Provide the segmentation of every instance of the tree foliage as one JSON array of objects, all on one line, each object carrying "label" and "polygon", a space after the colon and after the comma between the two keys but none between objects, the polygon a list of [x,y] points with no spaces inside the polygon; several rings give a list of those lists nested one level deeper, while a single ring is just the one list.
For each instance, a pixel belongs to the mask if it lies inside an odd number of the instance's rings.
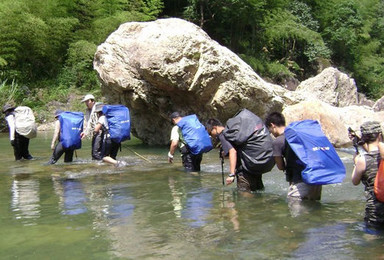
[{"label": "tree foliage", "polygon": [[43,1],[29,0],[1,0],[0,5],[0,83],[12,86],[11,82],[17,82],[21,86],[28,86],[28,89],[41,88],[58,89],[62,90],[72,88],[87,90],[98,88],[98,81],[92,66],[93,55],[97,46],[105,40],[122,23],[133,21],[148,21],[165,17],[179,17],[195,23],[201,27],[215,40],[231,49],[247,62],[263,77],[278,83],[294,78],[301,80],[316,74],[324,64],[331,64],[354,77],[360,90],[372,97],[377,98],[384,94],[384,0],[378,0],[199,0],[47,0]]}]

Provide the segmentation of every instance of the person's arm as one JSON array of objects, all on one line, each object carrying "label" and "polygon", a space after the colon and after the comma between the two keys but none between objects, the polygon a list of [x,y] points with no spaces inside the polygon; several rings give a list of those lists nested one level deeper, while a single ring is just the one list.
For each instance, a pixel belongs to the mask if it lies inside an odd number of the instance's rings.
[{"label": "person's arm", "polygon": [[380,153],[381,158],[384,159],[384,143],[383,142],[379,142],[378,148]]},{"label": "person's arm", "polygon": [[358,185],[360,183],[362,176],[366,169],[366,166],[365,157],[361,155],[354,157],[355,166],[352,173],[352,182],[354,185]]},{"label": "person's arm", "polygon": [[168,162],[171,163],[173,162],[173,158],[176,150],[178,146],[178,143],[180,138],[177,126],[174,126],[171,131],[171,139],[170,137],[171,142],[168,154]]},{"label": "person's arm", "polygon": [[170,146],[168,156],[168,162],[171,163],[173,162],[173,157],[175,152],[178,145],[178,140],[172,140]]},{"label": "person's arm", "polygon": [[100,129],[101,131],[102,125],[100,122],[98,122],[95,127],[94,130],[95,133],[99,133]]},{"label": "person's arm", "polygon": [[229,162],[230,174],[226,179],[226,184],[228,185],[234,182],[236,176],[235,175],[236,171],[237,157],[237,150],[236,152],[235,148],[231,148],[228,153],[229,155]]},{"label": "person's arm", "polygon": [[274,156],[274,158],[276,165],[278,169],[284,171],[285,169],[285,164],[284,160],[282,156]]},{"label": "person's arm", "polygon": [[58,120],[55,121],[55,126],[54,133],[51,144],[51,149],[54,150],[55,148],[55,144],[59,137],[61,127],[60,125],[60,121]]},{"label": "person's arm", "polygon": [[9,115],[5,118],[8,124],[9,130],[9,137],[12,144],[15,138],[15,133],[16,129],[15,124],[15,118],[13,114],[11,114]]}]

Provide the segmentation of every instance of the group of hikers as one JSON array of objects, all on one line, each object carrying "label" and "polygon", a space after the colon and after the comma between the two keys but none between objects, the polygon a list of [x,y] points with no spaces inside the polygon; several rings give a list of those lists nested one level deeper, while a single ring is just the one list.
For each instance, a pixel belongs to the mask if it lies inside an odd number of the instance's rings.
[{"label": "group of hikers", "polygon": [[[271,171],[275,164],[278,169],[284,172],[289,186],[287,196],[288,200],[321,200],[322,185],[342,182],[346,174],[346,170],[335,149],[322,131],[319,122],[312,120],[305,120],[291,123],[287,127],[284,115],[278,111],[268,114],[264,122],[257,116],[246,109],[242,109],[234,117],[229,119],[224,126],[217,118],[209,118],[204,125],[194,127],[198,129],[204,128],[209,136],[220,144],[220,159],[229,158],[229,173],[223,184],[232,184],[236,179],[238,191],[251,192],[264,189],[262,174]],[[361,181],[365,187],[366,206],[364,219],[368,228],[384,230],[384,200],[376,191],[375,181],[381,161],[384,156],[384,146],[382,132],[380,123],[376,121],[367,121],[360,126],[361,138],[354,133],[349,135],[350,139],[354,141],[355,146],[360,145],[365,152],[361,154],[357,148],[353,160],[355,166],[352,173],[352,183],[357,186]],[[168,161],[172,163],[177,145],[179,145],[183,166],[187,172],[199,172],[202,159],[202,154],[210,149],[204,134],[191,134],[191,129],[185,123],[192,120],[190,116],[182,117],[177,111],[169,116],[174,126],[171,133],[171,143],[168,155]],[[196,140],[196,136],[200,142],[189,144],[188,140]]]},{"label": "group of hikers", "polygon": [[[60,110],[56,110],[54,115],[55,119],[53,137],[51,143],[51,148],[53,152],[48,164],[55,164],[61,157],[64,153],[64,162],[72,162],[75,151],[81,148],[81,140],[85,138],[91,139],[91,155],[93,160],[97,160],[112,164],[116,166],[123,166],[127,164],[123,161],[117,161],[116,157],[122,141],[130,138],[130,133],[129,110],[125,106],[117,105],[108,105],[95,101],[95,97],[91,94],[87,94],[81,101],[86,107],[85,115],[81,112],[73,112]],[[35,119],[32,111],[29,107],[23,106],[15,107],[7,103],[3,108],[3,112],[9,128],[10,140],[14,150],[15,161],[23,159],[30,160],[33,158],[29,151],[29,139],[36,137],[36,130]],[[114,120],[119,120],[121,129],[117,138],[114,137],[115,132],[109,127],[114,124]],[[106,119],[109,115],[112,119]]]},{"label": "group of hikers", "polygon": [[[322,185],[342,182],[346,174],[345,168],[333,146],[325,136],[318,122],[313,120],[305,120],[291,123],[287,126],[283,114],[279,112],[272,112],[263,120],[247,109],[242,109],[224,125],[217,118],[210,118],[202,125],[196,115],[183,116],[178,112],[173,112],[170,116],[170,120],[173,125],[171,132],[168,159],[169,164],[174,161],[175,152],[179,149],[183,166],[187,172],[199,172],[203,154],[210,151],[213,147],[212,140],[220,146],[220,156],[223,165],[224,157],[229,159],[229,173],[226,179],[222,168],[223,183],[230,185],[236,180],[238,191],[251,192],[264,189],[262,174],[270,172],[275,165],[284,172],[289,186],[287,197],[293,200],[321,200]],[[55,111],[55,129],[51,144],[52,154],[48,164],[55,164],[64,153],[64,162],[72,162],[74,151],[81,147],[81,139],[87,137],[91,138],[91,159],[100,160],[118,166],[126,165],[125,161],[117,161],[116,157],[122,141],[130,139],[129,109],[120,105],[107,105],[95,101],[93,94],[88,94],[81,100],[86,107],[85,117],[82,112]],[[357,186],[361,181],[365,187],[366,206],[364,219],[369,227],[384,229],[384,202],[376,192],[375,181],[381,160],[384,156],[384,148],[382,132],[380,123],[375,121],[367,121],[360,126],[361,137],[350,131],[349,136],[356,146],[360,145],[366,152],[358,153],[358,148],[353,159],[355,166],[352,173],[352,183]],[[25,107],[16,107],[6,104],[3,108],[10,133],[10,138],[16,160],[24,159],[29,160],[33,158],[28,149],[29,139],[36,135],[36,130],[21,129],[18,121],[25,122],[32,112]],[[25,114],[23,119],[19,114]]]}]

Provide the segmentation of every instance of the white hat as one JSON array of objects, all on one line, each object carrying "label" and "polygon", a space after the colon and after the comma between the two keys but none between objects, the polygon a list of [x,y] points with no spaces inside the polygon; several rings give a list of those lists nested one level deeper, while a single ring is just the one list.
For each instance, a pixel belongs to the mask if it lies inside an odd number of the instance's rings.
[{"label": "white hat", "polygon": [[85,95],[85,96],[82,100],[81,102],[84,102],[88,100],[93,99],[94,101],[95,97],[91,94],[89,94]]}]

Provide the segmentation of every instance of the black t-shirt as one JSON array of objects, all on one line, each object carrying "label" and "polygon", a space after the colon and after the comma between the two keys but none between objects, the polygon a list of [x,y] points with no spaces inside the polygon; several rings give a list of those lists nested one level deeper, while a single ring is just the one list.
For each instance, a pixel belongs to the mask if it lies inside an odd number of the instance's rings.
[{"label": "black t-shirt", "polygon": [[222,131],[218,136],[219,141],[220,140],[224,154],[224,156],[228,156],[229,152],[230,149],[234,148],[230,142],[228,141],[227,140],[224,135]]}]

